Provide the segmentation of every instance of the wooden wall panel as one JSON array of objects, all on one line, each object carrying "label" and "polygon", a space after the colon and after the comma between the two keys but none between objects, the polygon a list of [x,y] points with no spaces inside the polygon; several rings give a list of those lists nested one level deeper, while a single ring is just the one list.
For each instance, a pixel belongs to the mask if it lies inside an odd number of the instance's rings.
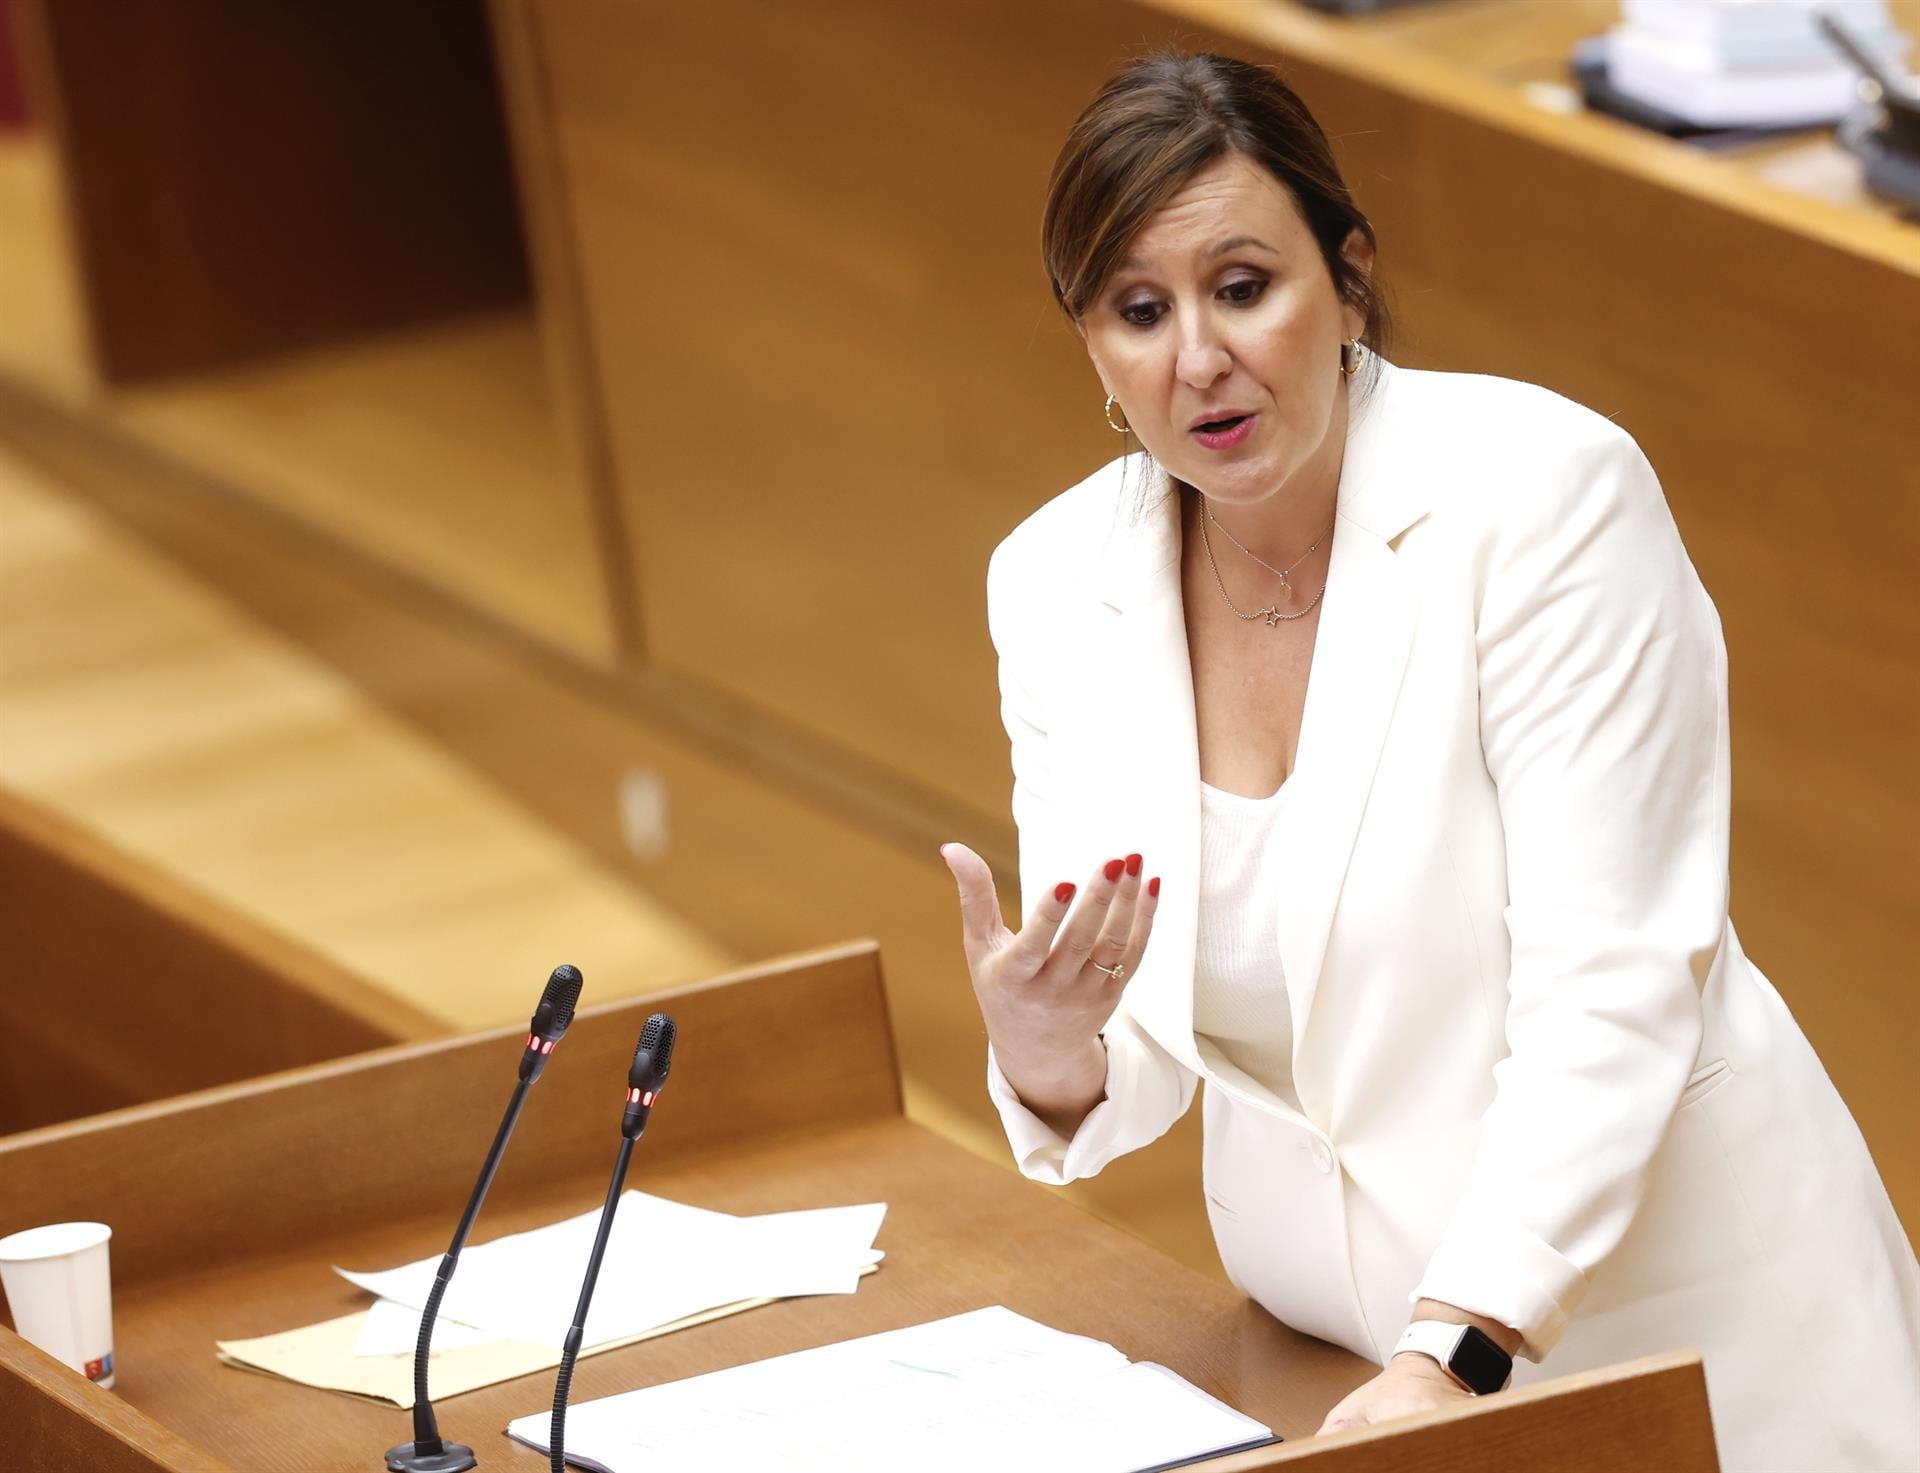
[{"label": "wooden wall panel", "polygon": [[[985,1037],[962,959],[954,888],[929,839],[921,847],[842,791],[769,774],[727,711],[700,712],[644,681],[583,674],[502,644],[442,607],[410,597],[261,513],[218,495],[136,446],[113,447],[97,429],[27,405],[0,385],[0,433],[26,448],[47,471],[248,608],[264,627],[347,673],[395,719],[467,762],[477,776],[575,840],[588,855],[740,957],[770,956],[867,934],[880,941],[910,1112],[1003,1165],[1006,1150],[984,1089]],[[1200,1121],[1195,1111],[1167,1150],[1130,1157],[1073,1194],[1188,1262],[1218,1271],[1193,1175]],[[621,819],[620,785],[636,772],[663,798],[663,847],[640,857],[628,846]],[[945,831],[1003,862],[1009,852],[999,825]],[[586,936],[577,955],[593,987],[596,937]]]},{"label": "wooden wall panel", "polygon": [[[412,1121],[458,1122],[457,1134],[483,1151],[511,1091],[527,1034],[524,1023],[340,1059],[0,1140],[0,1231],[12,1232],[34,1221],[103,1220],[140,1224],[113,1243],[114,1270],[128,1284],[163,1278],[261,1250],[311,1244],[366,1224],[372,1202],[389,1221],[434,1214],[471,1191],[476,1155],[446,1150],[432,1130],[401,1128]],[[649,1134],[648,1163],[736,1148],[810,1124],[821,1132],[900,1114],[899,1087],[874,947],[849,944],[693,983],[649,998],[583,1005],[515,1136],[516,1190],[550,1188],[604,1170],[617,1136],[626,1070],[648,1015],[665,1009],[680,1027],[671,1092],[676,1112]]]},{"label": "wooden wall panel", "polygon": [[0,1076],[0,1135],[437,1032],[433,1021],[301,948],[219,907],[19,795],[0,789],[0,1029],[10,1041]]},{"label": "wooden wall panel", "polygon": [[235,1473],[232,1467],[195,1447],[166,1426],[127,1404],[123,1397],[100,1389],[10,1331],[0,1337],[0,1424],[7,1428],[10,1450],[30,1449],[26,1456],[39,1456],[42,1469],[83,1469],[90,1473]]},{"label": "wooden wall panel", "polygon": [[331,0],[325,5],[255,5],[243,0],[153,0],[131,7],[104,0],[14,0],[33,45],[26,54],[44,73],[31,93],[46,106],[64,158],[92,321],[95,363],[104,379],[127,382],[525,297],[527,282],[484,10],[476,4],[393,5],[384,0]]},{"label": "wooden wall panel", "polygon": [[27,120],[27,111],[21,80],[18,54],[13,35],[10,0],[0,0],[0,130],[22,126]]},{"label": "wooden wall panel", "polygon": [[613,653],[623,658],[637,656],[639,644],[637,594],[633,587],[627,514],[613,471],[603,390],[594,366],[591,333],[582,305],[578,250],[552,129],[552,107],[542,39],[528,0],[486,0],[535,291],[535,302],[550,394],[549,410],[570,462],[574,481],[584,492],[594,528],[601,597]]},{"label": "wooden wall panel", "polygon": [[585,294],[630,521],[647,657],[659,666],[719,685],[879,766],[904,771],[984,814],[1004,815],[1008,780],[984,618],[983,571],[990,548],[1025,512],[1117,451],[1085,352],[1051,306],[1035,245],[1045,177],[1060,135],[1116,54],[1110,27],[1086,24],[1106,8],[994,0],[962,6],[705,4],[637,10],[616,0],[568,0],[540,7],[559,149],[578,234]]}]

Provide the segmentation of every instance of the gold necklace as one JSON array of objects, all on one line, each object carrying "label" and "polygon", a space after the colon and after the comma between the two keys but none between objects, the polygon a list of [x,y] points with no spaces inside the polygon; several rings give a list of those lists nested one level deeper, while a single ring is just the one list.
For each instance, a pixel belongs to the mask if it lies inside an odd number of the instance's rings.
[{"label": "gold necklace", "polygon": [[[1226,590],[1214,557],[1206,524],[1213,519],[1203,503],[1200,527],[1204,552],[1217,587],[1223,599],[1235,615],[1244,622],[1262,618],[1270,628],[1277,627],[1279,623],[1303,618],[1314,609],[1324,596],[1326,585],[1325,581],[1305,607],[1296,612],[1286,613],[1274,605],[1250,613],[1240,610]],[[1320,545],[1333,530],[1331,526],[1292,566],[1296,567]],[[1281,575],[1283,584],[1291,595],[1291,587],[1285,583],[1285,574],[1267,564],[1249,551],[1248,555],[1268,569]],[[1223,533],[1233,540],[1230,533],[1222,526]]]},{"label": "gold necklace", "polygon": [[1219,523],[1203,499],[1201,507],[1203,514],[1233,545],[1258,564],[1279,577],[1283,595],[1290,601],[1294,595],[1289,579],[1289,574],[1314,553],[1328,534],[1324,533],[1297,559],[1286,569],[1276,568],[1237,540],[1224,524]]}]

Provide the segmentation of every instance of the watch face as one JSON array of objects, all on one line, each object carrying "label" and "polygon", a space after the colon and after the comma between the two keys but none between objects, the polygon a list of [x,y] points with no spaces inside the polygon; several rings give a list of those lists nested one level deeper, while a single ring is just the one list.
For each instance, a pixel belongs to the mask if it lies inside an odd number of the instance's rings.
[{"label": "watch face", "polygon": [[1502,1389],[1511,1373],[1512,1359],[1488,1336],[1476,1327],[1468,1326],[1452,1355],[1450,1369],[1477,1394],[1486,1394]]}]

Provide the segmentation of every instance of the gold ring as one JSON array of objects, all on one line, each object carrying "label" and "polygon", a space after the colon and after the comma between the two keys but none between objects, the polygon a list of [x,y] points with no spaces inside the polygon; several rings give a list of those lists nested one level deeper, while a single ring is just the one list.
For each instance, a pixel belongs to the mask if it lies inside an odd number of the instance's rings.
[{"label": "gold ring", "polygon": [[1119,964],[1109,967],[1096,963],[1092,963],[1095,969],[1106,974],[1115,981],[1123,980],[1125,975],[1125,969],[1123,964]]}]

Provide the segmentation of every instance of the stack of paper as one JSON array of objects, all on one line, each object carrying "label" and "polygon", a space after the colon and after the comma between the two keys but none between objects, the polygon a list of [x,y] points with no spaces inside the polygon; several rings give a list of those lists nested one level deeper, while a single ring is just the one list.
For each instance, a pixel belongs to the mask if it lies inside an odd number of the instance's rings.
[{"label": "stack of paper", "polygon": [[[1048,1328],[1000,1306],[581,1404],[568,1414],[565,1443],[568,1462],[607,1473],[680,1473],[751,1468],[766,1473],[896,1473],[900,1469],[975,1473],[983,1468],[1070,1468],[1087,1473],[1136,1473],[1278,1440],[1267,1427],[1213,1399],[1161,1366],[1131,1362],[1111,1345]],[[546,1452],[549,1410],[511,1422],[508,1435]]]},{"label": "stack of paper", "polygon": [[1883,59],[1897,76],[1912,41],[1892,23],[1884,0],[1624,0],[1623,23],[1607,35],[1607,78],[1613,89],[1705,128],[1822,126],[1840,119],[1856,101],[1859,72],[1814,25],[1815,10],[1825,10],[1853,34],[1867,52]]},{"label": "stack of paper", "polygon": [[[885,1203],[740,1217],[629,1190],[619,1200],[584,1334],[585,1347],[629,1337],[737,1301],[854,1292],[862,1270],[883,1256],[872,1245],[885,1212]],[[463,1253],[434,1324],[435,1349],[502,1340],[562,1347],[601,1213],[596,1209],[546,1227],[470,1247]],[[437,1255],[383,1272],[336,1271],[378,1297],[355,1349],[361,1355],[410,1354],[441,1258]]]},{"label": "stack of paper", "polygon": [[[884,1256],[871,1246],[886,1207],[882,1204],[747,1217],[707,1211],[635,1192],[621,1198],[587,1329],[586,1355],[796,1295],[849,1292]],[[467,1319],[438,1314],[433,1339],[433,1389],[437,1399],[557,1366],[599,1214],[597,1210],[547,1228],[472,1246],[463,1255],[447,1298]],[[420,1314],[440,1260],[436,1257],[381,1273],[343,1275],[383,1296],[365,1311],[267,1337],[216,1342],[220,1359],[233,1366],[403,1407],[412,1406],[412,1364]]]}]

